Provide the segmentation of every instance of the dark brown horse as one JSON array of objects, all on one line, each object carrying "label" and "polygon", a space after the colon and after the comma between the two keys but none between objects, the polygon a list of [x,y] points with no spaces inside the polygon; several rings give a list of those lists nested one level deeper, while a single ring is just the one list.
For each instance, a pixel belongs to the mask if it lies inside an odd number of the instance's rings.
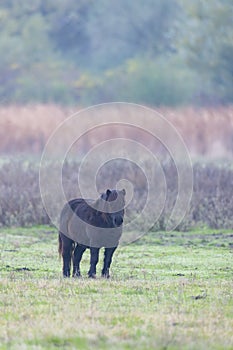
[{"label": "dark brown horse", "polygon": [[125,190],[108,190],[99,197],[96,201],[79,198],[69,201],[64,207],[61,213],[60,219],[59,236],[59,253],[63,258],[63,277],[70,277],[71,263],[73,259],[73,277],[80,277],[80,263],[84,252],[88,247],[90,250],[90,268],[88,274],[90,278],[96,278],[96,267],[99,257],[99,251],[101,247],[105,247],[104,262],[102,272],[103,277],[109,278],[109,271],[113,254],[117,247],[122,233],[122,227],[124,215],[125,195]]}]

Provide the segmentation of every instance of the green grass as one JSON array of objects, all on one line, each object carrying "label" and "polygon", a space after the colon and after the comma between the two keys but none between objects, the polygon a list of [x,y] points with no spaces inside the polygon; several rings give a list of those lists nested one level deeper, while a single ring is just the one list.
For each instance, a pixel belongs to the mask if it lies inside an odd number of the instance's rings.
[{"label": "green grass", "polygon": [[[110,280],[100,279],[90,280],[85,276],[88,269],[89,251],[85,253],[82,265],[83,278],[77,280],[61,278],[61,262],[58,258],[57,249],[57,233],[52,227],[43,227],[0,229],[0,349],[136,349],[233,349],[233,234],[229,231],[196,230],[188,233],[176,232],[170,233],[152,232],[134,244],[118,248],[114,256],[112,267],[112,276]],[[97,269],[100,276],[101,260]]]}]

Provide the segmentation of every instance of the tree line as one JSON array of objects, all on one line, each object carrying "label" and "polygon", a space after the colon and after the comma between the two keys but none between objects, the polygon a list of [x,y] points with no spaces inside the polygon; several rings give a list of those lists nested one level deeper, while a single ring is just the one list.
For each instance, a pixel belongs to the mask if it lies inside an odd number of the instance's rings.
[{"label": "tree line", "polygon": [[120,0],[113,2],[106,0],[68,0],[25,0],[21,2],[13,0],[2,0],[0,6],[0,98],[2,104],[39,102],[46,103],[53,102],[63,104],[88,104],[120,100],[155,105],[166,105],[231,103],[233,99],[233,29],[232,25],[233,11],[233,4],[231,0],[213,0],[209,2],[198,0],[190,2],[178,0]]}]

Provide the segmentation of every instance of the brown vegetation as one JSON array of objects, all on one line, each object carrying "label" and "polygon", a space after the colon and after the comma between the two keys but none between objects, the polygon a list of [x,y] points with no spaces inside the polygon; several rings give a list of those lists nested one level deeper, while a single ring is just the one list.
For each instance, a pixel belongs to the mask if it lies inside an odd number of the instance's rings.
[{"label": "brown vegetation", "polygon": [[[197,109],[193,108],[171,109],[160,109],[159,112],[165,116],[177,129],[184,139],[192,156],[203,157],[201,164],[199,160],[194,162],[194,190],[190,208],[179,229],[185,230],[198,225],[207,225],[213,228],[232,228],[233,194],[233,171],[228,162],[210,163],[210,158],[233,158],[233,106],[210,109]],[[30,156],[40,155],[48,138],[57,126],[66,118],[78,111],[78,109],[67,109],[54,105],[46,106],[38,105],[24,107],[20,106],[6,106],[0,108],[0,150],[3,155],[25,153]],[[38,175],[39,168],[37,162],[32,162],[18,161],[14,159],[0,164],[0,225],[6,226],[40,224],[49,223],[48,216],[44,210],[40,195]],[[101,169],[97,177],[97,189],[102,190],[111,185],[111,180],[113,186],[122,178],[122,174],[133,184],[135,189],[132,204],[128,209],[128,214],[131,215],[130,210],[140,211],[138,197],[146,196],[147,186],[141,173],[130,163],[119,162],[113,171],[110,164]],[[160,159],[167,182],[167,199],[161,216],[154,226],[154,230],[166,230],[168,223],[167,221],[177,194],[177,173],[173,163],[160,152]],[[63,183],[67,199],[71,198],[73,193],[73,184],[77,182],[78,163],[71,160],[63,166]],[[107,126],[97,135],[90,132],[79,145],[79,152],[84,153],[90,147],[99,143],[106,134],[113,139],[118,131]],[[147,135],[126,127],[122,135],[137,140],[143,144]],[[145,166],[148,170],[148,165],[145,158]],[[64,138],[70,136],[64,134]],[[151,141],[147,139],[147,143]]]},{"label": "brown vegetation", "polygon": [[[162,108],[158,110],[165,117],[175,126],[183,138],[192,156],[207,156],[212,158],[229,157],[233,157],[233,106],[228,107],[208,108],[198,109],[192,107],[175,109]],[[33,153],[41,153],[48,138],[57,126],[68,117],[79,110],[81,108],[66,108],[55,105],[33,105],[31,106],[6,106],[0,108],[0,151],[4,153],[20,152]],[[96,142],[91,134],[86,139],[87,147]]]},{"label": "brown vegetation", "polygon": [[[217,229],[232,228],[233,196],[233,169],[229,166],[223,165],[219,166],[213,163],[205,164],[196,163],[194,166],[194,183],[193,194],[190,207],[187,211],[187,215],[177,229],[182,231],[190,229],[197,226],[206,226]],[[23,226],[43,224],[50,224],[49,219],[43,207],[40,194],[38,176],[38,166],[34,164],[23,164],[17,161],[11,161],[2,165],[0,169],[0,225],[5,226]],[[106,179],[110,179],[110,185],[116,183],[120,174],[125,172],[129,174],[129,179],[133,184],[135,188],[134,195],[130,204],[126,211],[128,217],[132,217],[143,209],[140,206],[142,196],[147,197],[147,182],[142,180],[131,164],[118,163],[116,170],[109,175],[109,168],[102,169],[102,173],[97,180],[97,188],[105,188],[106,184]],[[166,177],[167,185],[167,198],[162,212],[159,218],[155,223],[153,230],[166,230],[171,212],[177,196],[177,174],[174,165],[166,162],[163,166]],[[63,178],[64,188],[67,198],[70,199],[76,180],[78,164],[72,163],[66,163],[64,166]],[[163,206],[164,202],[157,205]]]}]

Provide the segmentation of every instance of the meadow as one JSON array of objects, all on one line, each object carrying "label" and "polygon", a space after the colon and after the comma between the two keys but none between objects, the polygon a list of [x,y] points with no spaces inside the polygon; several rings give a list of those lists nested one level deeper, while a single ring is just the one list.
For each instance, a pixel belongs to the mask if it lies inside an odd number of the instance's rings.
[{"label": "meadow", "polygon": [[130,245],[119,247],[115,254],[111,272],[111,278],[107,280],[100,277],[102,254],[98,269],[98,276],[96,280],[89,280],[86,275],[89,259],[89,252],[85,253],[81,268],[84,276],[80,279],[62,279],[61,274],[61,262],[58,258],[57,249],[57,231],[48,225],[28,228],[9,228],[0,230],[1,248],[0,264],[1,276],[0,282],[1,294],[0,349],[139,349],[233,349],[233,297],[232,230],[198,230],[187,232],[151,232],[140,240]]}]

